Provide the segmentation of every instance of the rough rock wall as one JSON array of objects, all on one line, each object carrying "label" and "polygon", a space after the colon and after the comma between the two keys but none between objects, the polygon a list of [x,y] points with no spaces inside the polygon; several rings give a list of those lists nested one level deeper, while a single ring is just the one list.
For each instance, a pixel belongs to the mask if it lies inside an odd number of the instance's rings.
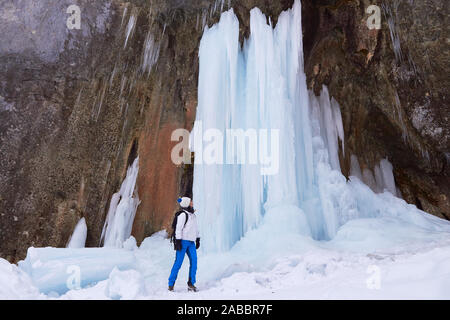
[{"label": "rough rock wall", "polygon": [[119,28],[116,16],[116,3],[104,1],[78,1],[83,8],[81,30],[69,30],[66,25],[66,10],[74,1],[35,0],[31,1],[2,1],[0,3],[0,32],[2,39],[0,43],[0,142],[1,146],[0,171],[0,255],[12,261],[23,257],[27,246],[64,245],[80,216],[86,216],[90,230],[97,230],[102,217],[100,208],[105,205],[107,195],[115,181],[111,177],[118,175],[121,169],[115,158],[117,141],[120,137],[122,118],[118,110],[118,104],[103,101],[100,111],[94,101],[100,90],[101,81],[106,78],[109,63],[113,58],[112,50],[106,50],[114,40],[115,34],[111,31]]},{"label": "rough rock wall", "polygon": [[[450,85],[449,49],[447,21],[448,17],[448,0],[409,1],[405,0],[339,0],[320,0],[316,1],[303,1],[306,66],[309,87],[318,94],[324,84],[329,87],[330,94],[340,103],[345,133],[345,155],[341,155],[341,166],[345,174],[349,174],[351,153],[356,155],[362,168],[373,169],[380,160],[387,157],[393,163],[395,179],[404,199],[431,213],[444,218],[450,219],[450,133],[448,89]],[[381,29],[369,30],[366,23],[370,15],[365,11],[372,3],[381,7]]]}]

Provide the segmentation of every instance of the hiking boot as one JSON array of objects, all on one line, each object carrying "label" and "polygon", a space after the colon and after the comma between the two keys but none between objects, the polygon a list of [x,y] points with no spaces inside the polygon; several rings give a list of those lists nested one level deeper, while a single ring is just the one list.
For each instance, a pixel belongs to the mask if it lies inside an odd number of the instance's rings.
[{"label": "hiking boot", "polygon": [[186,283],[188,284],[188,291],[191,291],[196,292],[199,290],[190,282]]},{"label": "hiking boot", "polygon": [[170,291],[174,291],[174,286],[169,286],[168,289]]}]

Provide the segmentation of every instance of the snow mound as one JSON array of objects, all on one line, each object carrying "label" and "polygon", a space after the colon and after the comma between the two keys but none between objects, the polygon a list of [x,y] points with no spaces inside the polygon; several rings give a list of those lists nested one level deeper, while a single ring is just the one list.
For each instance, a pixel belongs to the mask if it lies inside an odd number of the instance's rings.
[{"label": "snow mound", "polygon": [[31,279],[28,274],[23,271],[15,265],[11,264],[7,261],[0,258],[0,299],[9,299],[13,300],[20,299],[35,299],[43,297],[39,292],[38,288],[34,286]]},{"label": "snow mound", "polygon": [[122,299],[129,300],[138,298],[140,296],[145,296],[146,294],[144,282],[141,274],[134,270],[120,271],[116,266],[109,276],[106,288],[105,289],[105,295],[113,299]]}]

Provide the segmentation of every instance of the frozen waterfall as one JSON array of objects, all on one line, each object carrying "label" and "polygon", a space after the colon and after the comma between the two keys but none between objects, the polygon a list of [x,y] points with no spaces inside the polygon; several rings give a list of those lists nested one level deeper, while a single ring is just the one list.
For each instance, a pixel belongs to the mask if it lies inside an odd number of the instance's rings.
[{"label": "frozen waterfall", "polygon": [[[340,227],[351,219],[385,216],[393,216],[425,228],[439,228],[441,224],[437,220],[403,201],[385,193],[378,195],[373,192],[355,176],[349,181],[342,175],[339,163],[339,152],[344,153],[344,135],[340,109],[337,101],[330,97],[325,86],[319,98],[307,90],[303,61],[301,3],[297,0],[291,9],[281,14],[275,27],[267,23],[267,19],[258,8],[252,9],[250,15],[250,35],[241,46],[239,42],[239,22],[232,9],[222,14],[219,22],[210,28],[206,27],[200,45],[199,54],[200,62],[197,115],[190,144],[195,156],[193,193],[203,240],[203,250],[211,252],[228,250],[250,230],[258,226],[265,215],[284,215],[287,221],[295,224],[298,232],[318,240],[329,240],[335,237]],[[271,161],[277,163],[275,172],[261,171],[268,164],[266,155],[272,153]],[[391,178],[384,174],[388,191],[395,192],[395,184]],[[236,135],[228,132],[240,132],[241,144],[236,141]],[[381,171],[380,176],[390,168]]]}]

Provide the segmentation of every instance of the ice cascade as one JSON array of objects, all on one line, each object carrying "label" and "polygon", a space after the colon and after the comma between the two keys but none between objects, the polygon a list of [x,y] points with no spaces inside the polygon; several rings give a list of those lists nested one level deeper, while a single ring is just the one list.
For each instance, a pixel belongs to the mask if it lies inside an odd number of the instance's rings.
[{"label": "ice cascade", "polygon": [[[199,58],[198,106],[190,143],[191,150],[195,152],[193,195],[203,241],[202,251],[210,252],[227,251],[249,231],[256,228],[267,215],[279,217],[298,233],[320,240],[333,240],[341,226],[353,219],[387,216],[396,217],[424,228],[439,229],[442,223],[429,215],[393,196],[389,191],[395,194],[395,183],[392,176],[392,167],[384,160],[378,173],[386,190],[383,194],[377,195],[364,185],[356,176],[347,181],[341,172],[339,156],[344,154],[344,133],[339,104],[329,96],[326,86],[319,97],[308,91],[304,70],[301,13],[301,2],[296,0],[292,9],[282,12],[274,28],[257,7],[250,11],[250,34],[241,47],[239,40],[239,22],[232,9],[222,14],[219,22],[210,28],[206,27],[200,43]],[[276,155],[279,165],[275,174],[261,174],[261,169],[265,164],[263,160],[269,149]],[[224,134],[231,130],[242,130],[246,148],[240,149],[232,136]],[[252,148],[258,151],[259,161],[253,163],[249,154]],[[271,130],[276,130],[278,140],[270,140],[267,133]],[[260,133],[256,145],[251,142],[253,132]],[[270,141],[268,149],[263,148],[264,139]],[[218,160],[204,163],[205,156]],[[237,161],[224,163],[219,159],[231,159]],[[215,144],[222,148],[211,148]]]}]

